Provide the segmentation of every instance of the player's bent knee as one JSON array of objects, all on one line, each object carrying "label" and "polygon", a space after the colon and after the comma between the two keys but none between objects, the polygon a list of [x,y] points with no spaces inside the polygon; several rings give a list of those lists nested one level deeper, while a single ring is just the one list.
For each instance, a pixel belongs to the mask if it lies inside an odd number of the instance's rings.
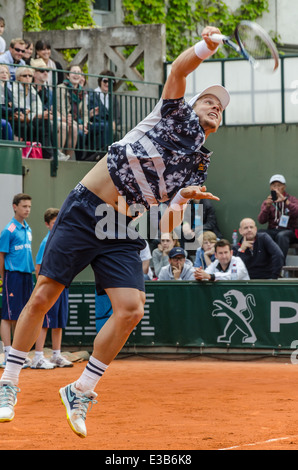
[{"label": "player's bent knee", "polygon": [[127,308],[126,309],[124,305],[123,308],[118,311],[116,315],[119,321],[125,325],[130,328],[134,328],[141,320],[142,319],[144,314],[144,310],[143,305],[139,304],[133,307],[131,306]]}]

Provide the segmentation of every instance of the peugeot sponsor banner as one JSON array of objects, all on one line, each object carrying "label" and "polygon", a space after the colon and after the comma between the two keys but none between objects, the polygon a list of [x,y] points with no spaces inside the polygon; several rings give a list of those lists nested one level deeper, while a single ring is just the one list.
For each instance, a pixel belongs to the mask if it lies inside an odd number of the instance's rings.
[{"label": "peugeot sponsor banner", "polygon": [[[146,283],[146,299],[144,317],[129,337],[127,345],[146,346],[192,347],[241,348],[268,348],[289,349],[298,347],[298,283],[294,281],[283,281],[202,282],[168,282],[156,281]],[[73,342],[83,344],[92,344],[96,332],[95,325],[94,285],[81,283],[70,287],[70,311],[68,325],[64,333],[64,342]]]}]

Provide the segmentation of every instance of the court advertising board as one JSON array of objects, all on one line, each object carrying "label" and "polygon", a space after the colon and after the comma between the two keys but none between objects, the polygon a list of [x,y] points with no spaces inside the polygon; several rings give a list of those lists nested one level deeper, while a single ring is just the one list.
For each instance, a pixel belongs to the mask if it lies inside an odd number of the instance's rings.
[{"label": "court advertising board", "polygon": [[[144,317],[131,334],[126,345],[131,346],[195,348],[241,348],[293,349],[298,347],[298,308],[297,281],[228,281],[211,283],[207,282],[159,281],[146,282],[146,299]],[[75,283],[70,287],[68,324],[63,335],[63,344],[92,345],[96,333],[95,316],[95,286],[91,283]]]}]

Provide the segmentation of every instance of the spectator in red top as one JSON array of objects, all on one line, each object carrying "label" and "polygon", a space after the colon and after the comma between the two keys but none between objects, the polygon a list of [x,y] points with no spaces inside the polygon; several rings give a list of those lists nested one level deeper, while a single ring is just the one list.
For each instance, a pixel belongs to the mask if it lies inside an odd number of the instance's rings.
[{"label": "spectator in red top", "polygon": [[295,231],[298,226],[298,200],[296,197],[289,195],[286,191],[286,181],[284,176],[280,174],[275,174],[270,179],[270,187],[271,193],[262,204],[260,212],[258,216],[258,220],[260,224],[268,223],[268,227],[266,231],[279,246],[284,254],[285,260],[291,243],[297,242]]}]

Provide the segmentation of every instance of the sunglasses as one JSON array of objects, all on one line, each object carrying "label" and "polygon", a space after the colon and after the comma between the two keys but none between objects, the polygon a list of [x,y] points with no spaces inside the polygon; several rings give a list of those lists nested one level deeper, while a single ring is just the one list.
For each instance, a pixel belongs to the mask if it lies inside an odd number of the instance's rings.
[{"label": "sunglasses", "polygon": [[17,52],[21,53],[25,53],[25,50],[17,48],[18,47],[14,47],[14,50]]},{"label": "sunglasses", "polygon": [[33,78],[33,75],[29,74],[24,74],[19,76],[22,76],[20,77],[29,78],[27,77]]},{"label": "sunglasses", "polygon": [[[102,82],[106,84],[109,83],[109,79],[102,79]],[[115,80],[111,80],[112,84],[116,83],[115,82]]]}]

